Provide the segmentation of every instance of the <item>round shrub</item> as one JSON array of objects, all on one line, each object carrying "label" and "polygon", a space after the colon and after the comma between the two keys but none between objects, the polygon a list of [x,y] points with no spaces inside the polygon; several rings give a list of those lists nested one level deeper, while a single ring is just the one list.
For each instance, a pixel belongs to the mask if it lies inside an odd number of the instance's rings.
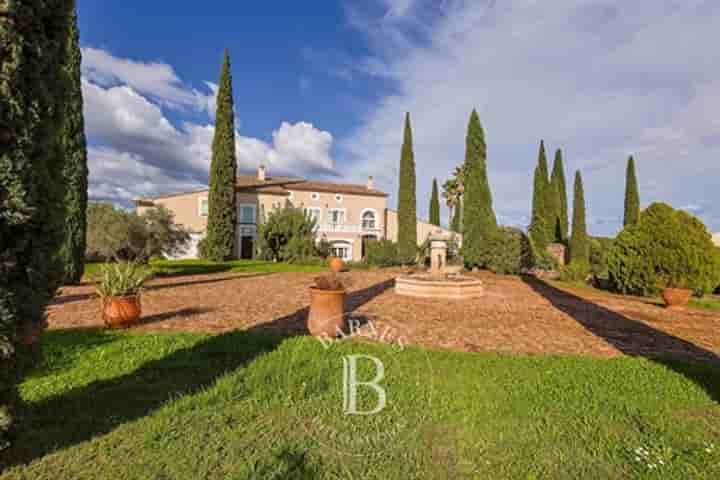
[{"label": "round shrub", "polygon": [[579,283],[585,283],[590,275],[592,270],[590,263],[580,261],[576,261],[562,267],[560,271],[560,280],[564,282]]},{"label": "round shrub", "polygon": [[366,261],[368,264],[382,267],[387,267],[401,265],[402,262],[398,252],[398,248],[397,244],[389,240],[372,240],[367,243],[366,250]]},{"label": "round shrub", "polygon": [[533,267],[533,259],[532,251],[529,240],[526,234],[518,229],[510,227],[499,227],[494,235],[490,236],[487,243],[483,248],[486,261],[486,267],[492,271],[499,274],[519,274]]},{"label": "round shrub", "polygon": [[710,292],[720,281],[720,261],[713,245],[711,236],[704,224],[695,217],[683,211],[675,210],[667,204],[654,203],[641,214],[639,222],[624,229],[618,236],[608,254],[608,271],[611,288],[621,293],[644,295],[653,295],[668,287],[693,289],[698,295]]},{"label": "round shrub", "polygon": [[596,278],[607,279],[608,277],[608,254],[614,242],[614,238],[600,237],[592,237],[590,241],[590,264],[592,273]]}]

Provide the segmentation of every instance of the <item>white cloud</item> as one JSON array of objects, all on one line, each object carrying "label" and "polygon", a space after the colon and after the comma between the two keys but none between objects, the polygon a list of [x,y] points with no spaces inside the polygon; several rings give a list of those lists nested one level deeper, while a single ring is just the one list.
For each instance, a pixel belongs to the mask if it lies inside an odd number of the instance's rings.
[{"label": "white cloud", "polygon": [[[181,100],[184,96],[172,85],[181,85],[171,67],[160,64],[147,64],[118,59],[103,52],[92,50],[93,54],[85,56],[105,68],[92,70],[90,77],[84,76],[82,81],[86,130],[92,146],[89,150],[91,178],[90,196],[97,199],[112,200],[126,205],[134,198],[199,188],[206,183],[210,165],[214,125],[183,121],[175,126],[165,115],[163,107]],[[330,155],[333,139],[332,135],[305,122],[294,123],[283,122],[273,134],[272,144],[236,133],[236,151],[239,170],[253,170],[260,164],[268,165],[271,173],[301,175],[308,173],[330,173],[335,165]],[[114,80],[131,82],[117,85],[107,83],[105,77],[98,82],[98,72],[112,72]],[[203,109],[215,112],[215,99],[207,98]],[[215,93],[218,87],[208,82],[207,87]],[[131,80],[135,75],[147,78],[141,81]],[[146,97],[138,89],[148,92]]]},{"label": "white cloud", "polygon": [[192,107],[214,114],[214,100],[218,85],[206,81],[206,87],[210,89],[210,94],[185,86],[177,75],[172,66],[162,62],[144,62],[116,57],[104,50],[90,47],[82,48],[83,61],[82,66],[83,75],[94,83],[104,86],[121,85],[126,85],[139,92],[172,107]]},{"label": "white cloud", "polygon": [[[643,204],[660,199],[677,204],[720,204],[720,191],[704,187],[711,171],[719,173],[720,130],[716,113],[720,108],[720,54],[714,46],[720,14],[720,3],[699,1],[675,2],[600,0],[561,0],[546,2],[521,0],[469,2],[417,0],[402,23],[384,21],[394,8],[386,4],[387,13],[374,22],[349,8],[349,23],[367,35],[378,59],[362,63],[379,65],[392,86],[386,95],[368,109],[359,128],[341,142],[341,149],[356,162],[352,170],[359,177],[373,173],[388,192],[395,192],[404,112],[411,111],[418,176],[418,199],[428,198],[432,177],[446,178],[464,158],[464,137],[470,110],[476,106],[486,131],[490,180],[497,214],[511,219],[530,209],[533,165],[536,161],[538,140],[545,138],[551,156],[555,147],[564,147],[568,181],[576,168],[583,170],[589,214],[600,220],[594,233],[611,234],[618,226],[622,206],[625,159],[636,152]],[[684,161],[664,169],[654,166],[672,159]],[[431,18],[421,13],[432,9],[441,10]],[[428,202],[417,202],[422,215]],[[704,215],[708,222],[719,215]]]}]

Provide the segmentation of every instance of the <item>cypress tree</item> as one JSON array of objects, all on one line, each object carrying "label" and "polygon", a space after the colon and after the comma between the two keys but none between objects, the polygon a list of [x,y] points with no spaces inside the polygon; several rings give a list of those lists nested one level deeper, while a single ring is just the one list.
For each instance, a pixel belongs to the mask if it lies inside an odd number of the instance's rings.
[{"label": "cypress tree", "polygon": [[208,215],[207,234],[202,246],[201,252],[203,257],[214,261],[224,261],[233,257],[235,244],[237,216],[235,187],[236,183],[237,164],[235,146],[234,102],[233,98],[231,69],[229,53],[226,49],[222,67],[217,98],[216,122],[212,148],[208,202]]},{"label": "cypress tree", "polygon": [[436,226],[440,226],[440,210],[439,195],[437,181],[434,177],[433,181],[431,197],[429,211],[429,223]]},{"label": "cypress tree", "polygon": [[497,221],[493,210],[491,193],[488,179],[486,161],[486,146],[484,132],[475,108],[470,117],[466,141],[466,154],[464,168],[463,247],[463,257],[467,266],[484,266],[486,261],[484,249],[489,245],[497,230]]},{"label": "cypress tree", "polygon": [[633,156],[630,156],[628,160],[626,174],[626,187],[624,205],[624,227],[635,224],[639,221],[640,211],[640,205],[639,192],[635,169],[635,164]]},{"label": "cypress tree", "polygon": [[43,328],[45,308],[63,278],[60,250],[63,240],[64,159],[59,127],[62,123],[66,95],[62,72],[69,25],[74,8],[73,0],[16,0],[4,3],[0,24],[0,166],[0,451],[8,446],[8,431],[12,422],[12,406],[19,401],[17,386],[25,368],[36,356],[26,343]]},{"label": "cypress tree", "polygon": [[555,227],[555,241],[563,243],[567,240],[569,225],[567,193],[562,154],[561,148],[556,150],[551,179],[551,188],[555,195],[557,195],[556,206],[557,209]]},{"label": "cypress tree", "polygon": [[589,243],[586,222],[586,209],[584,197],[584,189],[581,175],[578,170],[575,176],[574,189],[573,216],[572,231],[570,241],[570,259],[571,263],[589,262]]},{"label": "cypress tree", "polygon": [[411,125],[409,112],[405,117],[404,138],[401,153],[398,198],[398,250],[399,256],[403,263],[414,263],[417,255],[417,224],[416,201],[416,178]]},{"label": "cypress tree", "polygon": [[538,157],[538,164],[535,169],[534,174],[534,184],[532,206],[531,223],[529,227],[529,235],[535,247],[543,252],[554,237],[549,234],[553,231],[551,221],[551,215],[548,214],[548,210],[551,206],[548,205],[550,189],[548,179],[548,170],[544,144],[544,141],[541,140]]},{"label": "cypress tree", "polygon": [[66,46],[66,57],[63,69],[63,76],[66,83],[61,129],[61,140],[65,158],[63,176],[65,183],[65,213],[64,240],[60,254],[64,269],[64,283],[69,284],[78,283],[83,275],[86,238],[86,219],[88,179],[86,140],[84,131],[83,102],[81,87],[81,56],[76,14],[73,10]]}]

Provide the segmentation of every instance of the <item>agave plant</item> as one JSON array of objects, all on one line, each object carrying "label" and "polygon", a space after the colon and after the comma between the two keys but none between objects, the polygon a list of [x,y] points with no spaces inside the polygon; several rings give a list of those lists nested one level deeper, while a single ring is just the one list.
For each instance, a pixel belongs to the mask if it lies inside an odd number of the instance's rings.
[{"label": "agave plant", "polygon": [[96,287],[96,291],[101,298],[118,297],[136,295],[138,295],[144,284],[151,276],[151,272],[148,268],[133,262],[121,262],[117,263],[104,265],[101,269],[100,279]]}]

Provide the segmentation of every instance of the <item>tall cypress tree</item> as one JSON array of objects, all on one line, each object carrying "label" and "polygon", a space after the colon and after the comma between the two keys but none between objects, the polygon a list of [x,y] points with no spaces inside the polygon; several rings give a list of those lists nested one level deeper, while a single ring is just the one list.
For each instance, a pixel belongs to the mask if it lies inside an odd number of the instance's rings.
[{"label": "tall cypress tree", "polygon": [[429,209],[429,223],[436,226],[440,226],[440,210],[439,195],[437,181],[434,177],[433,181],[431,197]]},{"label": "tall cypress tree", "polygon": [[555,225],[555,241],[563,243],[567,240],[569,225],[567,193],[562,154],[561,148],[556,150],[551,179],[551,189],[557,197],[556,204],[557,211]]},{"label": "tall cypress tree", "polygon": [[580,262],[589,262],[589,243],[586,222],[586,207],[584,197],[584,191],[581,173],[577,171],[575,177],[574,187],[573,218],[572,231],[570,241],[570,259],[571,263]]},{"label": "tall cypress tree", "polygon": [[86,219],[88,180],[86,140],[84,130],[83,103],[81,84],[81,56],[76,14],[73,10],[66,46],[66,56],[63,68],[63,75],[66,85],[61,127],[61,140],[65,158],[63,176],[65,183],[65,218],[63,246],[60,253],[64,268],[64,283],[73,284],[79,282],[83,274],[86,239]]},{"label": "tall cypress tree", "polygon": [[635,224],[639,221],[640,211],[640,203],[639,192],[635,169],[635,164],[633,156],[630,156],[628,160],[626,174],[626,187],[624,205],[624,226],[627,226]]},{"label": "tall cypress tree", "polygon": [[30,363],[34,356],[23,340],[30,340],[43,328],[45,308],[63,277],[59,253],[63,240],[64,211],[62,207],[65,194],[63,181],[64,157],[59,127],[62,123],[66,94],[62,71],[66,54],[65,47],[74,6],[73,0],[15,0],[3,3],[3,15],[0,19],[0,124],[0,451],[7,446],[12,407],[19,400],[17,384],[23,373],[22,368]]},{"label": "tall cypress tree", "polygon": [[417,254],[417,224],[416,201],[416,178],[411,126],[409,113],[406,113],[403,144],[401,151],[399,187],[398,194],[398,253],[404,264],[415,262]]},{"label": "tall cypress tree", "polygon": [[217,98],[216,122],[212,148],[208,202],[208,214],[207,235],[202,244],[201,253],[204,258],[215,261],[224,261],[233,257],[236,238],[236,230],[237,216],[235,187],[236,183],[237,164],[235,146],[234,102],[233,98],[231,69],[229,53],[226,49],[222,67]]},{"label": "tall cypress tree", "polygon": [[535,247],[543,252],[553,238],[550,234],[553,230],[551,222],[551,216],[548,211],[551,205],[548,205],[550,194],[550,188],[548,178],[548,169],[544,141],[541,140],[538,156],[538,164],[535,169],[534,176],[534,184],[532,206],[531,223],[529,227],[529,235]]},{"label": "tall cypress tree", "polygon": [[463,257],[466,264],[470,266],[484,266],[486,262],[484,249],[489,245],[491,239],[497,231],[497,221],[493,210],[492,199],[487,172],[485,135],[475,108],[471,113],[466,140],[466,154],[464,166],[464,200],[463,223]]}]

